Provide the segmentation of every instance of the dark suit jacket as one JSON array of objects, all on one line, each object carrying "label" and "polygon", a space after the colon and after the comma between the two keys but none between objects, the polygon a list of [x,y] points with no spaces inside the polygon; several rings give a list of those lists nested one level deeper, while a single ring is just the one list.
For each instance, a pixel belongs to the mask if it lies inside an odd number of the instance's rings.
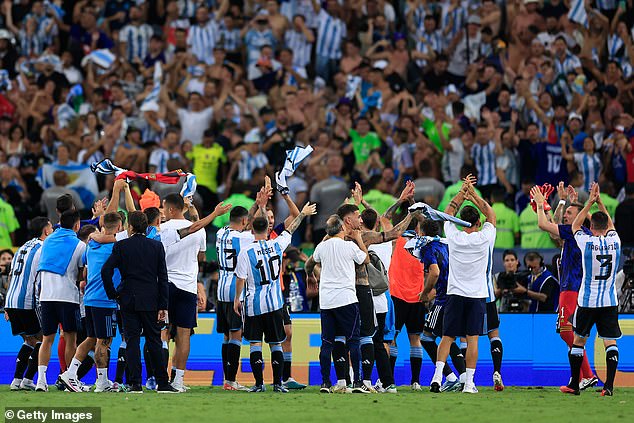
[{"label": "dark suit jacket", "polygon": [[[102,268],[101,273],[107,297],[118,301],[122,310],[129,311],[149,311],[166,310],[168,306],[168,281],[164,249],[161,242],[149,239],[144,235],[135,234],[127,239],[117,242],[114,246],[111,255]],[[121,276],[121,284],[118,291],[114,288],[112,279],[115,268],[119,269]]]}]

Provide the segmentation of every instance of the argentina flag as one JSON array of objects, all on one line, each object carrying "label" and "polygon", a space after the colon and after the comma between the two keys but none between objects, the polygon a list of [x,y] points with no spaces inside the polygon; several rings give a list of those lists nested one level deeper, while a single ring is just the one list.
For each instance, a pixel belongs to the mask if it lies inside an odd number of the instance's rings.
[{"label": "argentina flag", "polygon": [[585,28],[589,28],[588,18],[584,3],[584,0],[572,0],[570,5],[570,9],[568,13],[568,19],[571,21],[576,22],[583,25]]},{"label": "argentina flag", "polygon": [[312,145],[305,147],[296,147],[292,150],[287,150],[284,165],[281,171],[276,172],[275,177],[278,191],[283,195],[289,194],[289,190],[287,182],[287,178],[291,177],[304,159],[305,160],[313,151]]},{"label": "argentina flag", "polygon": [[147,111],[159,111],[159,106],[158,102],[161,89],[162,72],[161,63],[157,60],[155,64],[153,79],[153,87],[151,91],[145,99],[140,107],[140,111],[144,112]]},{"label": "argentina flag", "polygon": [[99,191],[96,178],[89,165],[79,164],[60,165],[56,164],[44,164],[39,169],[36,178],[37,181],[44,190],[51,187],[55,186],[54,179],[54,174],[58,171],[64,171],[68,176],[70,183],[65,187],[75,190],[79,195],[83,203],[89,208],[93,203]]},{"label": "argentina flag", "polygon": [[89,61],[101,67],[106,69],[110,68],[115,61],[115,55],[107,49],[100,49],[93,51],[82,59],[81,64],[82,68],[86,66]]}]

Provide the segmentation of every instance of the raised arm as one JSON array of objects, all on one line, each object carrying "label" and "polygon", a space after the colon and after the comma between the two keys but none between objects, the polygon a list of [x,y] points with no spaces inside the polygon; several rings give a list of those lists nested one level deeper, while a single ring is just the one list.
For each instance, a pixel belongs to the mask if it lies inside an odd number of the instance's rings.
[{"label": "raised arm", "polygon": [[615,230],[615,227],[613,221],[600,196],[599,187],[598,183],[594,183],[593,188],[594,188],[596,192],[595,201],[598,207],[599,211],[600,211],[606,214],[608,221],[608,225],[607,229],[608,231]]},{"label": "raised arm", "polygon": [[296,216],[288,226],[285,225],[285,230],[292,234],[294,233],[301,223],[303,219],[307,216],[311,216],[316,214],[316,204],[306,203],[303,208],[301,212]]},{"label": "raised arm", "polygon": [[415,214],[420,212],[410,213],[398,224],[394,226],[390,229],[385,231],[380,232],[372,231],[367,232],[363,232],[361,236],[365,246],[391,241],[396,239],[406,230]]},{"label": "raised arm", "polygon": [[212,213],[202,219],[198,220],[193,223],[189,227],[178,230],[181,239],[193,233],[194,233],[210,224],[213,220],[219,216],[223,215],[232,209],[232,205],[221,202],[217,205]]},{"label": "raised arm", "polygon": [[494,226],[496,225],[496,217],[495,213],[491,207],[475,190],[473,184],[469,183],[468,182],[467,187],[466,198],[474,203],[479,210],[485,215],[486,221],[490,223]]},{"label": "raised arm", "polygon": [[538,225],[541,230],[545,231],[554,236],[559,237],[559,232],[558,225],[548,220],[548,219],[544,210],[544,203],[545,199],[539,187],[535,185],[530,191],[536,204],[538,220]]},{"label": "raised arm", "polygon": [[472,183],[475,183],[475,178],[473,175],[469,174],[465,179],[459,192],[455,195],[447,206],[444,212],[449,215],[454,216],[466,198],[466,194],[468,186]]},{"label": "raised arm", "polygon": [[[573,222],[571,228],[573,234],[580,230],[584,221],[587,217],[590,209],[593,204],[597,202],[598,192],[598,185],[595,183],[593,183],[590,194],[590,197],[586,204],[576,217]],[[610,224],[612,223],[608,213],[609,223]],[[613,225],[611,225],[613,230]]]}]

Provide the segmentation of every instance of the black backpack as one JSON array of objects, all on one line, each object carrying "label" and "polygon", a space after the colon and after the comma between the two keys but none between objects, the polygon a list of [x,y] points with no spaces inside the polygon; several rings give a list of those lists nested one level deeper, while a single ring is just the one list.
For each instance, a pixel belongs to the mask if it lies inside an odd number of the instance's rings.
[{"label": "black backpack", "polygon": [[368,254],[370,259],[370,263],[366,264],[366,269],[368,276],[369,284],[372,290],[373,296],[381,295],[389,289],[389,281],[387,271],[379,256],[373,251],[369,251]]}]

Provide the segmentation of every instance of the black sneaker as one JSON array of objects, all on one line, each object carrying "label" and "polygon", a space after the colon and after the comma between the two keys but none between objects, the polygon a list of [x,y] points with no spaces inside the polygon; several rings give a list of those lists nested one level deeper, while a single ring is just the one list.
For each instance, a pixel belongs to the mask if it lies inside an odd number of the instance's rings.
[{"label": "black sneaker", "polygon": [[63,391],[67,390],[66,389],[66,387],[60,376],[62,375],[60,374],[57,379],[55,383],[55,387],[56,386],[58,390]]},{"label": "black sneaker", "polygon": [[352,393],[356,393],[365,394],[369,393],[364,389],[364,385],[363,384],[361,381],[355,381],[352,386]]},{"label": "black sneaker", "polygon": [[435,393],[440,393],[440,384],[436,382],[432,382],[430,386],[430,392]]},{"label": "black sneaker", "polygon": [[274,384],[273,387],[273,391],[276,392],[284,393],[288,393],[289,391],[287,388],[280,384]]},{"label": "black sneaker", "polygon": [[318,392],[327,394],[331,393],[331,389],[332,385],[330,382],[325,382],[321,384],[320,391]]},{"label": "black sneaker", "polygon": [[265,385],[255,385],[249,389],[248,392],[254,393],[265,392],[266,390],[266,389]]},{"label": "black sneaker", "polygon": [[170,384],[166,384],[166,385],[157,387],[156,392],[160,394],[168,394],[178,393],[182,392],[178,389],[177,389]]},{"label": "black sneaker", "polygon": [[127,392],[135,394],[141,394],[143,393],[143,389],[141,385],[139,384],[132,384]]}]

